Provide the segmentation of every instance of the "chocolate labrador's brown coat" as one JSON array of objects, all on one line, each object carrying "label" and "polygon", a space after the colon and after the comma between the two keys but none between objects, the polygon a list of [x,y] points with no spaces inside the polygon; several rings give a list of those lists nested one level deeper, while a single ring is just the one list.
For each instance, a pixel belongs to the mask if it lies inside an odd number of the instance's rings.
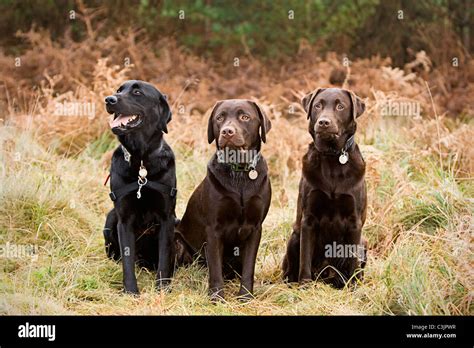
[{"label": "chocolate labrador's brown coat", "polygon": [[[256,256],[260,241],[263,222],[267,214],[271,198],[271,188],[265,159],[260,154],[254,169],[249,167],[248,163],[222,163],[215,154],[208,164],[206,177],[193,193],[188,203],[184,216],[176,229],[178,262],[182,264],[188,263],[196,257],[206,260],[209,270],[209,293],[213,300],[224,298],[223,286],[225,277],[236,275],[241,276],[240,298],[245,300],[252,297]],[[261,141],[266,142],[266,135],[272,126],[269,119],[256,103],[246,100],[225,100],[216,103],[210,116],[208,127],[208,140],[211,144],[215,139],[218,150],[228,149],[239,151],[260,153]],[[252,175],[251,170],[255,170],[258,175],[254,179]]]},{"label": "chocolate labrador's brown coat", "polygon": [[307,113],[309,121],[309,132],[313,139],[303,159],[302,177],[300,181],[296,220],[293,232],[289,240],[283,264],[284,278],[291,282],[303,282],[317,279],[321,279],[339,288],[344,286],[349,279],[360,278],[362,274],[359,270],[365,266],[366,242],[361,240],[362,227],[365,221],[367,202],[365,178],[365,164],[357,144],[353,141],[356,130],[356,119],[364,112],[365,104],[350,91],[334,88],[316,90],[303,98],[302,103]]}]

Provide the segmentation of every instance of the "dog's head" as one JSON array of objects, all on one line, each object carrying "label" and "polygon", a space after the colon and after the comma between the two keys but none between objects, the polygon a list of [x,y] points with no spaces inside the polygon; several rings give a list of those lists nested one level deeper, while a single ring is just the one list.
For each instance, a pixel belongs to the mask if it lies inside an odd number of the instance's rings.
[{"label": "dog's head", "polygon": [[208,123],[208,140],[211,144],[215,139],[218,149],[222,149],[226,147],[239,150],[260,149],[261,141],[266,142],[266,134],[271,130],[271,123],[265,113],[259,105],[253,101],[242,99],[230,99],[217,102],[213,108]]},{"label": "dog's head", "polygon": [[313,138],[316,148],[322,151],[332,148],[341,149],[344,145],[346,141],[356,130],[356,118],[360,116],[365,110],[365,105],[363,101],[352,92],[344,89],[334,88],[319,88],[305,96],[302,100],[302,104],[307,114],[309,121],[309,132]]},{"label": "dog's head", "polygon": [[172,115],[166,97],[157,89],[152,85],[146,82],[137,80],[129,80],[122,84],[118,89],[116,93],[105,98],[106,109],[108,113],[112,115],[109,123],[113,133],[119,135],[128,134],[143,128],[145,132],[153,133],[158,130],[167,133],[167,124],[171,119]]}]

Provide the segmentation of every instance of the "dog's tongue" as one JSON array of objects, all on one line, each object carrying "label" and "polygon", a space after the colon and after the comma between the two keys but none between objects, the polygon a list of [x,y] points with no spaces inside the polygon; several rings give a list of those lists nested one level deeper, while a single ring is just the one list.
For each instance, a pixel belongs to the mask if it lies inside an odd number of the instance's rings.
[{"label": "dog's tongue", "polygon": [[109,122],[110,128],[113,128],[121,126],[121,124],[126,125],[128,121],[129,116],[126,116],[122,115],[114,119],[112,117],[111,120]]}]

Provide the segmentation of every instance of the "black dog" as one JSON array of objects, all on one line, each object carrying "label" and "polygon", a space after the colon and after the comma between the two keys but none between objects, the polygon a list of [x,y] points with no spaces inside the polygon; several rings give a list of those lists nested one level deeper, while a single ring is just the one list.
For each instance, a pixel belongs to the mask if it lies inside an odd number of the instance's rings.
[{"label": "black dog", "polygon": [[110,171],[111,191],[110,196],[114,203],[114,208],[108,213],[104,229],[104,233],[107,255],[116,260],[122,259],[123,271],[123,283],[126,292],[138,294],[138,290],[135,272],[135,262],[138,261],[140,265],[157,270],[157,286],[160,288],[169,284],[174,270],[175,248],[174,237],[176,190],[175,158],[171,149],[163,138],[163,132],[167,134],[167,124],[171,119],[171,112],[165,96],[152,85],[143,81],[131,80],[124,83],[114,95],[105,98],[107,112],[112,115],[110,122],[111,131],[116,134],[121,144],[114,152]]},{"label": "black dog", "polygon": [[[365,104],[350,91],[335,88],[318,89],[301,100],[309,119],[309,132],[314,140],[303,159],[303,169],[297,205],[297,214],[294,230],[289,240],[283,264],[284,278],[292,282],[303,282],[317,278],[325,281],[338,288],[343,287],[358,269],[365,267],[366,251],[366,242],[361,239],[361,231],[366,218],[367,201],[365,179],[365,163],[354,139],[356,128],[356,119],[365,111]],[[361,278],[363,272],[359,271],[353,279]]]},{"label": "black dog", "polygon": [[182,220],[176,229],[178,258],[181,264],[192,260],[192,256],[205,257],[209,270],[209,291],[212,300],[224,299],[224,278],[231,278],[237,274],[241,276],[240,299],[245,300],[252,298],[255,263],[262,230],[262,223],[268,211],[271,198],[271,189],[266,161],[260,154],[261,141],[266,142],[266,135],[271,127],[271,123],[259,106],[251,101],[238,99],[221,101],[216,104],[210,116],[208,126],[208,143],[216,142],[218,151],[208,164],[207,175],[191,196]]}]

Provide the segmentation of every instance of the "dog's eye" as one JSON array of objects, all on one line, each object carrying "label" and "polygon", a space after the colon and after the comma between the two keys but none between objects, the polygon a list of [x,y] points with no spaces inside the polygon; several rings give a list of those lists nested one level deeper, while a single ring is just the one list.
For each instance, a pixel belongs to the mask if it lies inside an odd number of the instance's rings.
[{"label": "dog's eye", "polygon": [[336,110],[340,111],[344,110],[344,105],[340,103],[338,105],[337,103]]},{"label": "dog's eye", "polygon": [[246,121],[250,120],[250,116],[245,114],[242,114],[240,117],[240,118],[242,121]]},{"label": "dog's eye", "polygon": [[142,93],[138,90],[134,90],[133,93],[135,95],[141,95]]},{"label": "dog's eye", "polygon": [[222,122],[224,120],[224,116],[222,115],[218,115],[216,118],[216,119],[218,122]]},{"label": "dog's eye", "polygon": [[317,109],[321,109],[322,108],[322,104],[319,102],[315,104],[315,108]]}]

